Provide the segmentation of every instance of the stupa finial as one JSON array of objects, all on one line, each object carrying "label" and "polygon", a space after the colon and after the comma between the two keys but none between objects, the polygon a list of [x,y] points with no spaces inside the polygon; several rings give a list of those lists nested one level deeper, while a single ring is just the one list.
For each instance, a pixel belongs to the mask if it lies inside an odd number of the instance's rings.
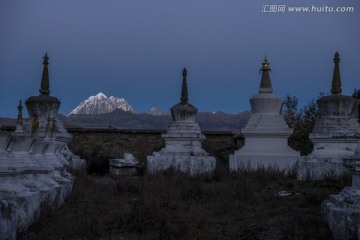
[{"label": "stupa finial", "polygon": [[43,58],[43,70],[42,74],[41,87],[39,91],[41,95],[48,95],[50,94],[49,79],[48,67],[49,61],[48,63],[49,58],[46,53],[44,57]]},{"label": "stupa finial", "polygon": [[341,82],[340,69],[339,65],[340,59],[339,54],[337,51],[334,56],[334,69],[333,73],[332,86],[331,93],[334,94],[341,94],[342,92]]},{"label": "stupa finial", "polygon": [[188,103],[188,94],[187,81],[186,76],[187,78],[187,71],[185,67],[184,67],[182,72],[183,78],[181,94],[181,99],[180,97],[181,103]]},{"label": "stupa finial", "polygon": [[22,102],[23,101],[19,100],[19,104],[17,108],[18,108],[18,111],[17,124],[22,126],[23,125],[23,121],[22,110],[23,109]]},{"label": "stupa finial", "polygon": [[269,73],[271,70],[269,66],[268,60],[266,55],[262,64],[262,68],[259,70],[262,71],[262,76],[260,86],[259,93],[271,93],[273,92],[271,82]]}]

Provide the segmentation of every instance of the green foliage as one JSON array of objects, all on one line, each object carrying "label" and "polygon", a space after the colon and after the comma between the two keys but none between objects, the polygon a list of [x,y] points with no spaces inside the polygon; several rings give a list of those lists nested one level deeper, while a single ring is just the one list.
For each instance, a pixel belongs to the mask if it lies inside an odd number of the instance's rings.
[{"label": "green foliage", "polygon": [[313,149],[313,144],[309,138],[309,135],[312,131],[314,127],[316,119],[320,116],[320,113],[317,105],[316,100],[312,99],[310,103],[306,105],[302,110],[298,110],[298,98],[294,96],[287,95],[284,100],[285,113],[284,116],[285,120],[290,128],[292,128],[294,132],[289,139],[289,144],[294,150],[300,151],[301,155],[308,155]]},{"label": "green foliage", "polygon": [[297,107],[298,105],[298,98],[294,96],[287,95],[284,100],[284,103],[283,108],[284,106],[286,110],[286,114],[284,116],[286,122],[290,128],[295,128],[295,126],[299,123],[300,117]]}]

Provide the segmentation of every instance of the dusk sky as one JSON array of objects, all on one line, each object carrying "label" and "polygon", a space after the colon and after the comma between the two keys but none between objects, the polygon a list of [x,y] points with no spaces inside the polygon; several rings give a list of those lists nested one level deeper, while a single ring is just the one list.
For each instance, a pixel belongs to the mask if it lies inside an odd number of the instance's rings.
[{"label": "dusk sky", "polygon": [[[283,98],[287,94],[299,97],[301,107],[321,92],[330,93],[334,52],[339,51],[341,59],[340,66],[344,95],[351,95],[355,87],[360,89],[360,0],[181,0],[0,0],[0,117],[16,118],[18,101],[39,94],[43,55],[47,52],[50,58],[50,75],[51,95],[58,97],[61,101],[60,113],[67,114],[82,101],[92,95],[102,92],[108,96],[124,97],[139,113],[148,112],[152,106],[164,112],[179,101],[181,84],[181,70],[185,66],[188,70],[189,101],[202,112],[222,111],[229,113],[238,113],[250,109],[249,98],[258,92],[261,76],[259,70],[266,54],[272,67],[271,77],[274,93]],[[307,7],[307,6],[354,7],[353,12],[292,12],[287,8],[295,6]],[[269,12],[272,6],[286,5],[285,12]]]}]

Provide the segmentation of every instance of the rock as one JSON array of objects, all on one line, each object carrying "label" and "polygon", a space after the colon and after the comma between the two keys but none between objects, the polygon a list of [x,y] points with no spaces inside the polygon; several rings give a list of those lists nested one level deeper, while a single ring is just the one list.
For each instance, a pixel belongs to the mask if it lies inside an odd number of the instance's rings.
[{"label": "rock", "polygon": [[124,158],[122,159],[109,159],[109,162],[110,174],[115,175],[135,175],[137,171],[137,170],[140,166],[140,162],[136,159],[134,157],[131,153],[124,153]]},{"label": "rock", "polygon": [[280,191],[274,195],[281,197],[285,197],[293,195],[294,194],[286,191]]}]

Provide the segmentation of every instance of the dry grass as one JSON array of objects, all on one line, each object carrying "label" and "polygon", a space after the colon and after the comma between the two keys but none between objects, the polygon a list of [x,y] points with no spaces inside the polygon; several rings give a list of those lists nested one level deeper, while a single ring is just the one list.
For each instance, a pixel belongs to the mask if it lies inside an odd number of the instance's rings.
[{"label": "dry grass", "polygon": [[[261,169],[257,171],[244,171],[237,173],[228,173],[225,165],[219,165],[213,176],[204,176],[190,177],[170,169],[162,173],[140,177],[126,178],[94,177],[78,174],[74,186],[73,192],[63,207],[41,218],[21,239],[167,239],[300,239],[333,239],[330,232],[320,215],[320,204],[329,194],[338,192],[346,185],[350,185],[349,175],[337,181],[328,180],[323,182],[297,182],[293,174],[269,169]],[[286,191],[292,194],[285,197],[277,195],[281,191]]]}]

